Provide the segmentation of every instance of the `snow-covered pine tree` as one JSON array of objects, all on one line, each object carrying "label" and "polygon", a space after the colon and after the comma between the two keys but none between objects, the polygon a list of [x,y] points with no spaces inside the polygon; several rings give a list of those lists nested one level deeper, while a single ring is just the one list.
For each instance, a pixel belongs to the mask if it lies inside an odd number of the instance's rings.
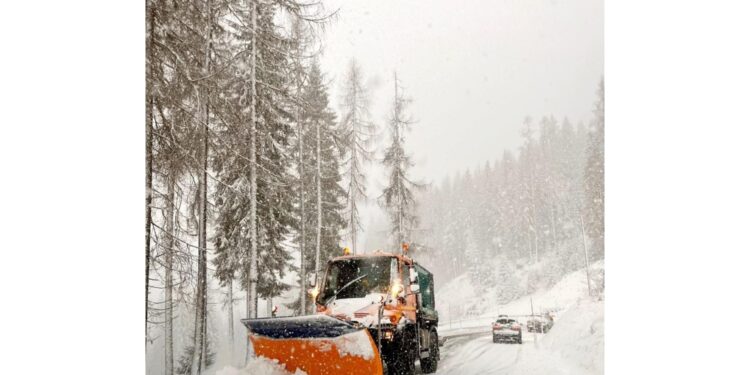
[{"label": "snow-covered pine tree", "polygon": [[514,262],[504,255],[500,255],[492,260],[491,262],[494,273],[491,278],[494,282],[495,297],[496,299],[494,302],[498,304],[504,304],[513,300],[522,295],[523,290],[520,286],[520,281],[515,276]]},{"label": "snow-covered pine tree", "polygon": [[585,197],[584,214],[585,230],[592,243],[590,255],[593,259],[599,259],[603,257],[604,237],[604,193],[604,113],[605,109],[604,82],[602,78],[597,91],[597,101],[594,106],[594,118],[591,123],[586,151],[586,164],[584,174]]},{"label": "snow-covered pine tree", "polygon": [[[304,273],[319,272],[322,267],[320,262],[338,254],[341,242],[341,235],[346,222],[342,214],[345,208],[346,192],[341,186],[340,151],[337,146],[337,128],[335,115],[330,108],[326,86],[317,62],[313,62],[308,71],[307,80],[302,95],[303,109],[301,115],[303,130],[302,135],[306,141],[304,145],[302,158],[305,162],[302,184],[305,188],[304,195],[305,199],[301,206],[305,208],[305,226],[311,229],[305,232],[304,243],[309,244],[304,259],[305,268]],[[306,312],[310,309],[309,303]]]},{"label": "snow-covered pine tree", "polygon": [[280,282],[292,256],[281,246],[291,227],[293,178],[289,175],[292,160],[288,155],[292,130],[291,124],[289,84],[287,74],[290,43],[289,38],[281,34],[273,19],[279,5],[269,3],[243,2],[244,6],[234,8],[235,19],[229,21],[233,42],[241,45],[250,52],[235,61],[229,69],[233,70],[222,99],[231,104],[222,122],[221,136],[223,153],[216,166],[219,179],[216,198],[218,221],[215,241],[217,250],[215,265],[224,282],[230,277],[239,277],[246,294],[246,312],[249,317],[257,316],[257,294],[267,297],[277,296],[289,287]]},{"label": "snow-covered pine tree", "polygon": [[305,165],[308,161],[304,150],[306,146],[305,129],[302,119],[302,113],[305,105],[302,98],[303,88],[307,81],[308,72],[306,66],[307,54],[306,50],[310,40],[310,31],[302,21],[296,18],[292,23],[293,53],[291,57],[290,74],[294,98],[293,109],[296,137],[296,147],[293,149],[297,168],[296,203],[296,233],[295,241],[298,245],[300,257],[300,265],[298,271],[299,293],[298,300],[289,305],[301,315],[306,314],[307,298],[307,292],[306,237],[307,230],[306,215],[306,202]]},{"label": "snow-covered pine tree", "polygon": [[519,160],[522,173],[522,191],[520,198],[523,202],[523,215],[526,220],[526,227],[524,231],[527,235],[529,259],[529,263],[537,263],[539,260],[539,238],[538,211],[537,209],[539,200],[538,183],[538,162],[537,142],[534,137],[533,121],[530,117],[526,117],[523,124],[522,135],[524,139],[524,144],[521,149]]},{"label": "snow-covered pine tree", "polygon": [[[156,197],[154,205],[161,208],[161,215],[156,215],[152,223],[152,235],[157,246],[152,254],[152,262],[162,271],[164,302],[155,306],[157,311],[164,311],[161,316],[164,327],[164,371],[169,375],[174,373],[174,353],[175,349],[174,324],[177,317],[175,313],[177,301],[185,299],[186,279],[192,270],[192,265],[186,261],[190,248],[181,237],[184,233],[180,228],[180,200],[184,191],[180,184],[182,179],[194,171],[196,166],[192,147],[196,126],[192,121],[195,112],[184,109],[185,103],[194,103],[194,92],[188,78],[194,67],[185,57],[192,45],[177,36],[185,34],[185,27],[179,20],[189,19],[189,13],[183,8],[170,6],[161,1],[154,1],[149,4],[149,62],[147,83],[152,119],[152,167],[155,178],[152,182],[152,191]],[[184,190],[192,190],[195,186],[187,186]]]},{"label": "snow-covered pine tree", "polygon": [[370,118],[370,100],[369,93],[364,81],[364,77],[356,60],[352,59],[345,76],[341,99],[341,119],[339,132],[341,139],[341,146],[345,151],[346,159],[344,163],[346,181],[347,211],[347,226],[349,242],[354,253],[357,254],[357,234],[361,228],[358,204],[367,199],[366,187],[367,183],[363,169],[365,165],[371,161],[374,154],[372,147],[377,128]]},{"label": "snow-covered pine tree", "polygon": [[396,73],[394,73],[394,99],[388,123],[390,134],[390,145],[386,148],[382,162],[388,174],[388,182],[380,198],[382,206],[386,209],[391,221],[391,235],[395,245],[393,249],[400,249],[402,243],[408,242],[412,230],[417,226],[417,218],[415,214],[416,202],[414,198],[414,189],[420,189],[424,186],[412,180],[409,176],[409,170],[414,164],[405,149],[405,137],[414,121],[405,113],[410,100],[403,94],[403,89],[399,87],[399,83]]},{"label": "snow-covered pine tree", "polygon": [[466,240],[464,244],[464,249],[466,261],[468,265],[468,270],[470,278],[473,284],[478,286],[483,284],[486,279],[483,280],[482,276],[482,264],[485,260],[483,258],[482,253],[478,246],[477,242],[475,238],[474,232],[471,228],[467,228]]}]

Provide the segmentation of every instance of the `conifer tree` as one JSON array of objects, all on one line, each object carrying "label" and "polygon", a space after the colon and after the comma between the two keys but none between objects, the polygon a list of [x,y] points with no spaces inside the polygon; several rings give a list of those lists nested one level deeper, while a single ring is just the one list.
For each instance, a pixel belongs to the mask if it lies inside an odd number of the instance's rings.
[{"label": "conifer tree", "polygon": [[602,256],[604,241],[604,129],[604,113],[605,109],[604,94],[604,83],[601,79],[597,92],[597,101],[594,106],[594,118],[591,124],[586,151],[585,184],[585,195],[584,220],[586,233],[591,239],[593,256],[598,258]]},{"label": "conifer tree", "polygon": [[344,163],[346,181],[347,211],[347,226],[349,242],[354,253],[357,254],[357,236],[361,228],[358,204],[367,199],[366,186],[367,182],[363,169],[365,165],[371,161],[374,153],[372,147],[377,128],[370,118],[370,103],[369,92],[364,82],[364,77],[357,62],[353,59],[350,64],[344,79],[342,98],[340,132],[341,146],[346,156]]},{"label": "conifer tree", "polygon": [[405,137],[414,121],[405,112],[410,101],[403,93],[399,86],[399,82],[396,73],[394,73],[394,96],[392,108],[389,119],[390,143],[385,152],[382,162],[388,174],[388,182],[380,197],[382,206],[386,209],[391,221],[391,235],[395,243],[395,248],[399,249],[401,244],[407,242],[411,234],[411,230],[416,227],[417,219],[415,212],[416,201],[414,195],[414,189],[421,189],[422,185],[411,180],[409,176],[409,170],[414,164],[405,149]]},{"label": "conifer tree", "polygon": [[[305,227],[314,229],[305,232],[305,239],[298,241],[315,246],[309,246],[304,254],[304,273],[320,272],[322,267],[321,260],[329,259],[339,253],[342,232],[346,223],[342,214],[345,210],[346,192],[341,185],[340,150],[337,145],[337,131],[336,116],[330,108],[324,77],[317,63],[313,62],[308,70],[307,79],[302,95],[303,109],[300,117],[303,130],[302,135],[306,141],[301,160],[306,161],[301,185],[305,187],[304,200],[301,205],[305,210]],[[309,304],[304,311],[309,311]]]}]

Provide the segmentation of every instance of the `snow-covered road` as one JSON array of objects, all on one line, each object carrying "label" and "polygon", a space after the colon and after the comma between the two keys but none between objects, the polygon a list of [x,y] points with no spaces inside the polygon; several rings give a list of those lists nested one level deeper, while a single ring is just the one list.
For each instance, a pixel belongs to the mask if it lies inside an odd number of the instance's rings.
[{"label": "snow-covered road", "polygon": [[485,333],[477,333],[472,335],[449,338],[441,348],[441,360],[438,366],[437,374],[456,374],[463,375],[486,374],[521,375],[548,375],[552,374],[599,375],[603,374],[604,313],[604,301],[585,298],[575,303],[559,318],[552,329],[546,334],[537,333],[537,339],[535,344],[534,334],[523,331],[523,344],[503,343],[493,343],[489,325]]},{"label": "snow-covered road", "polygon": [[453,338],[449,339],[441,349],[441,360],[439,364],[437,374],[460,374],[464,375],[475,374],[503,374],[506,369],[515,363],[521,351],[526,350],[533,350],[533,340],[531,336],[524,335],[523,344],[503,343],[493,343],[489,328],[487,334]]}]

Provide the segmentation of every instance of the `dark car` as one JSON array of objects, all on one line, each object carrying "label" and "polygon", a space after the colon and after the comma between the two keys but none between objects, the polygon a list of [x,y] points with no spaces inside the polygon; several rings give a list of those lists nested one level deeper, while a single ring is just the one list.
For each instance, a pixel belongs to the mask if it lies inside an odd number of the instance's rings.
[{"label": "dark car", "polygon": [[522,343],[522,332],[521,325],[514,319],[505,316],[501,316],[492,324],[493,343],[504,342],[514,342],[520,344]]},{"label": "dark car", "polygon": [[545,316],[533,316],[526,322],[528,332],[546,333],[552,328],[553,322],[549,317]]}]

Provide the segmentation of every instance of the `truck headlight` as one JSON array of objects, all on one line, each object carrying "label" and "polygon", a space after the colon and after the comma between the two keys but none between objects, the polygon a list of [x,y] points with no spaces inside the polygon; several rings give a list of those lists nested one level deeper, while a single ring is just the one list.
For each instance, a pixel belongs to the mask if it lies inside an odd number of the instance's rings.
[{"label": "truck headlight", "polygon": [[393,332],[389,330],[387,330],[383,332],[383,337],[384,339],[389,341],[393,339]]}]

